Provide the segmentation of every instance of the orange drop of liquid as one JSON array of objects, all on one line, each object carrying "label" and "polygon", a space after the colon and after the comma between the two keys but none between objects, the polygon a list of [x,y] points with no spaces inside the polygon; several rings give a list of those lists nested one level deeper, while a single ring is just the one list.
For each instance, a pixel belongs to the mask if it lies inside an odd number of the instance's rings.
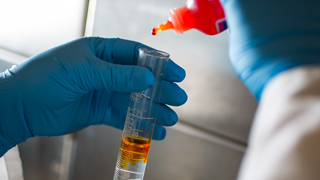
[{"label": "orange drop of liquid", "polygon": [[158,28],[153,28],[152,33],[151,31],[152,35],[156,35],[159,30]]}]

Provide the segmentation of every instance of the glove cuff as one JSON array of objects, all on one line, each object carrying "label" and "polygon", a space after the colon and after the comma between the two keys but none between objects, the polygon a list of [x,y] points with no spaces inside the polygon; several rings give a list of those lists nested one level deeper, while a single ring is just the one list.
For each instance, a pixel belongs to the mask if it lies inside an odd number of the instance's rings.
[{"label": "glove cuff", "polygon": [[5,139],[7,138],[4,138],[0,133],[0,157],[1,157],[9,150],[15,146],[16,145],[11,144],[10,142]]},{"label": "glove cuff", "polygon": [[18,144],[24,142],[27,138],[32,137],[32,135],[28,127],[26,122],[22,116],[21,113],[16,113],[20,111],[14,109],[13,111],[13,109],[9,107],[5,108],[1,106],[0,107],[0,157],[1,157],[9,150],[14,147]]}]

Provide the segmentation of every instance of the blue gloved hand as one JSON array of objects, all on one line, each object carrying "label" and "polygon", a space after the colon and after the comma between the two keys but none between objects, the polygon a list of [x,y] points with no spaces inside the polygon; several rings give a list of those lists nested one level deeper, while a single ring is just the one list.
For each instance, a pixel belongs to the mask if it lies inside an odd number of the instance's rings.
[{"label": "blue gloved hand", "polygon": [[319,65],[320,61],[320,1],[316,0],[308,0],[304,1],[300,0],[221,0],[226,14],[228,25],[230,29],[230,49],[229,54],[234,67],[240,77],[249,89],[259,100],[262,92],[269,81],[278,74],[294,67],[310,65]]},{"label": "blue gloved hand", "polygon": [[[81,38],[38,54],[0,74],[0,157],[9,149],[17,144],[24,142],[27,138],[37,136],[57,136],[74,132],[91,125],[104,124],[123,129],[129,100],[129,93],[142,91],[154,85],[155,79],[153,75],[147,68],[135,66],[137,61],[138,49],[142,47],[150,48],[140,43],[119,39],[87,38]],[[153,139],[161,140],[166,136],[166,129],[161,125],[168,126],[174,125],[178,119],[176,113],[165,104],[177,106],[184,104],[187,99],[186,93],[177,85],[172,82],[181,82],[185,76],[185,71],[170,59],[166,64],[163,77],[163,86],[156,124],[154,131]]]}]

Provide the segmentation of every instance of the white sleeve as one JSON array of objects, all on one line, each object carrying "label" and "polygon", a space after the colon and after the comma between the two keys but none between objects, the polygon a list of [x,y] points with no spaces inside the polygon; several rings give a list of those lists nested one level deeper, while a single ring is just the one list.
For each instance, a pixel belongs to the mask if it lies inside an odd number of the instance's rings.
[{"label": "white sleeve", "polygon": [[0,160],[0,179],[3,180],[8,180],[8,175],[6,165],[4,158],[5,157],[1,157]]},{"label": "white sleeve", "polygon": [[0,180],[23,180],[23,174],[21,162],[18,148],[17,146],[8,151],[4,156],[0,158]]},{"label": "white sleeve", "polygon": [[262,96],[260,103],[252,128],[250,136],[248,149],[242,163],[238,178],[240,180],[320,180],[320,67],[305,67],[303,68],[296,68],[282,73],[273,79],[267,86]]},{"label": "white sleeve", "polygon": [[15,147],[9,150],[4,156],[8,173],[9,180],[23,180],[23,172],[22,165],[19,152],[18,146],[15,146]]}]

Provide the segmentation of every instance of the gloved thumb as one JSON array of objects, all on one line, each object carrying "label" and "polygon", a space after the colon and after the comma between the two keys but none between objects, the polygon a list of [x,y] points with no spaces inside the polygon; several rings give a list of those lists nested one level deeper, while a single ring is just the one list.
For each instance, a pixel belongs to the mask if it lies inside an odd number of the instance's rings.
[{"label": "gloved thumb", "polygon": [[153,86],[155,83],[155,78],[151,71],[144,67],[131,65],[123,65],[115,64],[107,62],[95,57],[92,61],[91,59],[88,67],[87,65],[84,73],[79,73],[86,77],[81,77],[81,82],[86,90],[106,90],[122,92],[137,92],[142,91],[148,88]]}]

